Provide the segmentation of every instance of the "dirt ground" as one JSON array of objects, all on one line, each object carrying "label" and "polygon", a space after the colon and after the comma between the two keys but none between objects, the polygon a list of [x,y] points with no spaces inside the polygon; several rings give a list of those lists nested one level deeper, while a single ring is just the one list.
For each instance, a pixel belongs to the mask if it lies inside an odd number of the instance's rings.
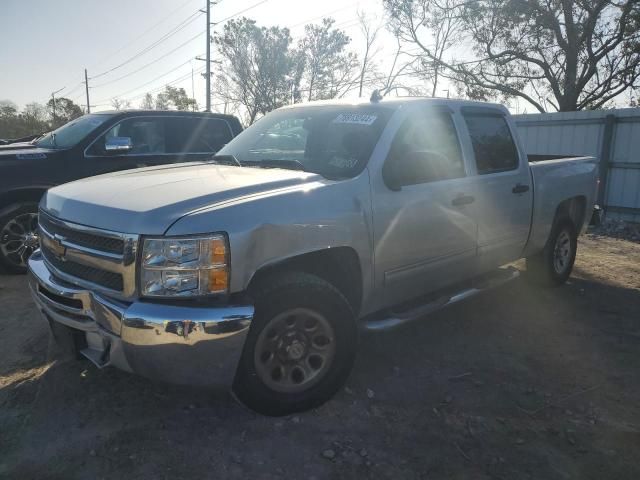
[{"label": "dirt ground", "polygon": [[112,369],[98,370],[85,361],[57,361],[45,325],[30,302],[24,277],[0,276],[0,478],[241,478],[264,479],[288,478],[499,479],[640,479],[640,244],[604,237],[582,236],[574,274],[568,286],[549,290],[533,287],[522,279],[398,330],[363,337],[356,366],[347,386],[328,404],[314,411],[284,418],[261,417],[237,405],[227,394],[162,385]]}]

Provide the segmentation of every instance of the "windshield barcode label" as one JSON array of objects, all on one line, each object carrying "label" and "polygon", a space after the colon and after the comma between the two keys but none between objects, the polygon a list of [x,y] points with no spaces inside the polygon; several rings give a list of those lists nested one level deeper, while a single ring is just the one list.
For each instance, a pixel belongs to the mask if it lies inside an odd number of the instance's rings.
[{"label": "windshield barcode label", "polygon": [[342,113],[337,116],[333,121],[333,123],[346,124],[351,124],[372,125],[378,117],[375,115],[362,114],[348,113]]}]

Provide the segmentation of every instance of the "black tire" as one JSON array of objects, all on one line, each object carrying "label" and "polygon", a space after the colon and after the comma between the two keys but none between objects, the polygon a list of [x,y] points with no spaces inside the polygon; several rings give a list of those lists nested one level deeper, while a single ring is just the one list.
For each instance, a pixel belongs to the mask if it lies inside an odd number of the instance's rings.
[{"label": "black tire", "polygon": [[[19,225],[15,225],[16,219],[20,220],[20,225],[24,224],[27,217],[35,215],[33,221],[37,224],[38,203],[34,202],[21,202],[9,206],[0,211],[0,265],[7,273],[24,274],[27,270],[26,261],[31,254],[38,246],[38,244],[32,245],[29,239],[29,246],[20,252],[10,253],[20,241],[13,235],[18,233]],[[9,227],[13,223],[16,228]],[[33,233],[38,233],[36,229]]]},{"label": "black tire", "polygon": [[[563,219],[556,222],[552,228],[549,238],[542,252],[526,259],[527,277],[539,285],[548,286],[559,286],[566,282],[570,275],[574,264],[577,250],[577,234],[575,226],[571,220],[567,219]],[[561,248],[558,244],[559,239],[562,235],[568,237],[568,243],[563,244],[568,248],[568,256],[564,257],[562,264],[556,263],[556,249]]]},{"label": "black tire", "polygon": [[[234,382],[233,391],[239,401],[251,409],[259,413],[272,416],[278,416],[306,410],[319,406],[332,397],[345,383],[352,369],[356,353],[358,332],[353,312],[347,300],[333,285],[314,275],[300,272],[289,272],[274,275],[262,282],[253,293],[255,304],[255,315],[243,351]],[[271,334],[264,329],[270,324],[269,330],[274,331],[273,322],[294,309],[312,311],[322,316],[324,325],[329,325],[332,330],[332,360],[323,367],[322,375],[302,391],[290,392],[277,391],[261,378],[257,370],[258,354],[256,350],[258,339]],[[267,333],[260,337],[263,330]],[[274,358],[276,353],[270,353]],[[308,361],[312,357],[304,358]]]}]

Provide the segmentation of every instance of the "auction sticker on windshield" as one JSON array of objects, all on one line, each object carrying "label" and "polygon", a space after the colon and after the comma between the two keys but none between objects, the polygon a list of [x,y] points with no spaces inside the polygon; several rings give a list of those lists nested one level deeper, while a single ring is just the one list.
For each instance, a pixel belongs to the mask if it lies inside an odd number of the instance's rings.
[{"label": "auction sticker on windshield", "polygon": [[347,113],[341,113],[334,119],[332,123],[343,124],[350,124],[371,125],[374,123],[378,116],[369,114]]}]

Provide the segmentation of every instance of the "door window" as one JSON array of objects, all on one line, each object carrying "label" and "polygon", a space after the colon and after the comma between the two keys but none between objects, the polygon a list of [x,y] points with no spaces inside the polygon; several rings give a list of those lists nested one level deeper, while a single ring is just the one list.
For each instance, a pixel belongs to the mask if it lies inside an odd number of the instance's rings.
[{"label": "door window", "polygon": [[232,139],[232,134],[228,123],[224,119],[209,118],[183,117],[175,118],[166,118],[168,127],[167,132],[167,152],[179,154],[182,153],[215,153],[219,150]]},{"label": "door window", "polygon": [[478,173],[485,174],[513,170],[518,167],[518,153],[507,123],[503,116],[496,114],[464,114],[465,119],[471,139],[474,151]]},{"label": "door window", "polygon": [[124,120],[113,127],[98,139],[90,148],[89,153],[93,155],[107,155],[105,144],[108,138],[121,137],[130,138],[132,147],[129,151],[118,152],[116,156],[127,155],[158,154],[166,153],[166,149],[165,132],[163,119],[159,118],[130,118]]},{"label": "door window", "polygon": [[456,130],[450,113],[442,111],[421,111],[411,114],[402,124],[393,141],[388,159],[384,166],[386,170],[393,170],[401,185],[409,185],[456,178],[465,176],[464,162]]}]

